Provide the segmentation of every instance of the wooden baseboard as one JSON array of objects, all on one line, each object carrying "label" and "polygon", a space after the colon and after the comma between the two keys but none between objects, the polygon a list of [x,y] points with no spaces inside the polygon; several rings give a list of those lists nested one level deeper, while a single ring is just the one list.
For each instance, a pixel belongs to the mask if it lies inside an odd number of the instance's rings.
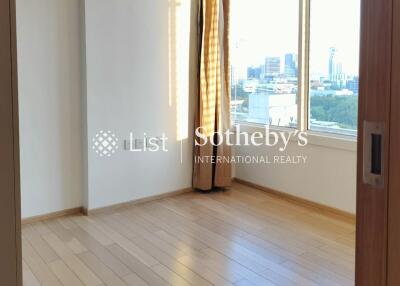
[{"label": "wooden baseboard", "polygon": [[100,213],[112,210],[129,207],[130,206],[142,203],[150,202],[152,201],[170,197],[190,192],[194,189],[191,188],[187,188],[183,189],[169,192],[140,199],[134,200],[127,202],[111,205],[109,206],[92,209],[89,210],[85,208],[83,208],[83,214],[87,215],[91,215]]},{"label": "wooden baseboard", "polygon": [[35,216],[22,219],[21,222],[22,225],[33,223],[41,221],[48,220],[65,216],[79,214],[83,213],[83,208],[81,207],[76,207],[78,208],[73,208],[59,211],[46,214],[42,215]]},{"label": "wooden baseboard", "polygon": [[[88,210],[83,207],[72,208],[43,215],[36,216],[22,219],[22,223],[23,225],[56,218],[64,216],[79,214],[90,215],[126,207],[138,204],[152,201],[191,192],[192,188],[183,189],[166,193],[126,202],[104,207]],[[264,191],[281,199],[289,201],[301,206],[318,211],[320,213],[355,224],[356,220],[356,216],[353,214],[305,199],[256,184],[251,182],[236,178],[233,179],[238,183]]]},{"label": "wooden baseboard", "polygon": [[89,215],[103,212],[116,209],[127,207],[133,205],[152,201],[169,197],[174,196],[192,191],[192,187],[170,192],[158,195],[148,197],[140,199],[118,204],[113,205],[95,209],[87,210],[86,208],[82,207],[73,208],[46,214],[32,217],[25,218],[21,220],[22,225],[48,220],[65,216],[80,214]]},{"label": "wooden baseboard", "polygon": [[289,194],[266,187],[244,180],[236,178],[234,179],[237,183],[257,189],[268,193],[281,199],[294,203],[303,207],[315,210],[325,215],[336,218],[349,223],[356,224],[356,215],[348,212],[344,211],[328,206],[318,203],[305,199]]}]

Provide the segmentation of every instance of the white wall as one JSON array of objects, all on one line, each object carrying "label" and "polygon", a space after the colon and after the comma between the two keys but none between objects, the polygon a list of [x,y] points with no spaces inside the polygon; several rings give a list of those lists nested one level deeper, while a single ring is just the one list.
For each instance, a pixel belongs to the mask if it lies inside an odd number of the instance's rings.
[{"label": "white wall", "polygon": [[[90,209],[150,196],[189,187],[191,183],[192,158],[192,143],[191,132],[193,117],[192,109],[195,86],[195,30],[190,38],[190,29],[196,29],[196,5],[190,5],[196,1],[184,0],[172,10],[167,1],[127,0],[123,1],[87,0],[83,2],[78,0],[17,0],[17,22],[20,110],[22,215],[24,218],[53,212],[84,205]],[[139,135],[145,132],[149,135],[158,136],[165,132],[169,139],[167,153],[131,153],[120,150],[114,157],[105,159],[97,156],[91,149],[91,139],[100,129],[111,129],[121,140],[128,138],[130,130]],[[180,142],[183,137],[182,164]]]},{"label": "white wall", "polygon": [[[190,187],[192,170],[192,140],[188,136],[193,120],[189,98],[193,98],[195,89],[193,85],[196,75],[194,67],[196,57],[192,54],[195,50],[196,31],[190,35],[190,29],[196,26],[196,5],[191,5],[192,0],[184,0],[175,7],[164,0],[121,0],[117,1],[101,0],[85,0],[86,59],[87,77],[87,139],[88,165],[87,208],[92,209]],[[145,153],[133,153],[121,150],[109,158],[101,158],[91,149],[92,139],[99,130],[112,130],[120,140],[128,139],[131,131],[139,137],[145,132],[151,136],[160,136],[164,131],[167,135],[169,152]],[[183,148],[183,164],[180,159],[180,144],[177,137],[185,138]]]},{"label": "white wall", "polygon": [[[91,209],[159,194],[191,186],[192,156],[192,144],[191,131],[193,119],[192,107],[195,89],[196,39],[196,0],[182,0],[177,8],[171,9],[166,0],[121,0],[117,1],[101,0],[17,0],[17,19],[20,113],[22,208],[22,217],[29,217],[84,205]],[[300,149],[291,143],[288,154],[306,154],[309,160],[305,166],[271,165],[237,165],[234,171],[236,177],[350,212],[355,212],[355,190],[356,154],[354,150],[312,144]],[[132,153],[121,150],[111,158],[99,158],[91,148],[91,138],[102,129],[110,129],[122,140],[128,137],[130,130],[138,135],[145,133],[155,136],[165,132],[169,138],[167,153]],[[235,149],[236,155],[280,154],[275,149],[258,147],[241,147]],[[184,138],[183,165],[180,161],[180,144],[177,138]],[[88,176],[84,184],[86,171]],[[81,23],[81,13],[84,19]]]},{"label": "white wall", "polygon": [[82,202],[81,96],[80,63],[80,29],[79,0],[17,0],[18,77],[19,86],[21,174],[22,217],[29,217],[81,206]]},{"label": "white wall", "polygon": [[276,155],[302,155],[307,156],[306,164],[237,164],[235,170],[235,176],[240,179],[302,198],[355,214],[356,204],[356,157],[355,142],[342,142],[338,140],[323,139],[313,136],[309,138],[310,143],[305,147],[301,147],[297,146],[297,142],[289,142],[288,149],[284,152],[279,152],[277,147],[269,147],[263,146],[259,147],[247,146],[235,147],[235,155],[240,156],[244,156],[248,155],[253,156],[268,155],[272,162],[272,157]]}]

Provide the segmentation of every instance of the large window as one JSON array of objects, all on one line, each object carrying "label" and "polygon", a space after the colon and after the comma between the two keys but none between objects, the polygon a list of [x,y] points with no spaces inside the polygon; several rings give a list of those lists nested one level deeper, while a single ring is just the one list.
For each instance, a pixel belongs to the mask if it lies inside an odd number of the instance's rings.
[{"label": "large window", "polygon": [[246,122],[314,130],[312,131],[356,135],[357,128],[358,76],[360,16],[360,0],[232,0],[231,42],[232,52],[232,97],[231,106],[233,118],[236,122]]},{"label": "large window", "polygon": [[232,70],[232,113],[234,120],[255,123],[294,127],[297,123],[297,106],[298,42],[299,4],[298,0],[232,0],[231,4],[232,18],[231,36]]},{"label": "large window", "polygon": [[310,52],[309,57],[310,67],[309,71],[310,125],[310,130],[351,134],[355,134],[357,126],[358,80],[360,24],[360,0],[311,0],[310,19]]}]

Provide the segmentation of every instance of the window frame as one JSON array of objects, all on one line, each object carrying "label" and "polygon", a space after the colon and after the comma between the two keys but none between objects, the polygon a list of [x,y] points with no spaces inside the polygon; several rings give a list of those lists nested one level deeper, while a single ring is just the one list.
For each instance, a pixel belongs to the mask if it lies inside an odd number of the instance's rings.
[{"label": "window frame", "polygon": [[310,108],[309,91],[309,73],[310,39],[310,24],[311,0],[299,0],[299,31],[298,36],[299,40],[298,47],[298,72],[298,89],[297,98],[298,102],[297,123],[297,129],[300,131],[309,131],[310,124],[309,123],[309,112]]}]

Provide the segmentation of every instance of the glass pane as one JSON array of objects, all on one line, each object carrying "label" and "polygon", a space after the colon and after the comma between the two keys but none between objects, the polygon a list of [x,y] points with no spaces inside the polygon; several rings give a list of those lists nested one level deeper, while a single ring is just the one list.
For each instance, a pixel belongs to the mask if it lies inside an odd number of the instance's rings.
[{"label": "glass pane", "polygon": [[357,131],[358,87],[359,77],[358,73],[359,65],[360,16],[360,0],[311,0],[310,47],[310,130],[355,135]]},{"label": "glass pane", "polygon": [[231,7],[232,14],[231,23],[231,34],[232,96],[231,107],[233,120],[240,121],[290,127],[297,127],[297,75],[298,71],[297,56],[298,46],[299,0],[231,0]]}]

